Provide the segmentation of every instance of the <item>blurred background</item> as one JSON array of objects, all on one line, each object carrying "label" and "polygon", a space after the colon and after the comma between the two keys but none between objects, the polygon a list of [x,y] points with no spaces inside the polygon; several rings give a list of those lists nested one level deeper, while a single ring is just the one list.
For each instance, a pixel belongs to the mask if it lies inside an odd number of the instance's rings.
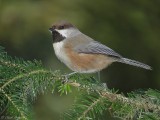
[{"label": "blurred background", "polygon": [[[4,47],[9,55],[23,58],[26,60],[32,60],[34,59],[41,60],[44,65],[49,69],[56,70],[61,70],[62,73],[67,73],[71,72],[68,68],[57,59],[52,48],[52,40],[51,35],[48,29],[54,22],[61,20],[66,20],[77,26],[83,33],[108,46],[123,56],[129,58],[143,62],[152,66],[154,71],[149,71],[131,66],[118,63],[112,64],[109,68],[102,71],[101,74],[101,80],[107,83],[108,87],[117,89],[121,92],[127,93],[128,92],[139,89],[146,89],[151,88],[160,90],[160,14],[160,0],[132,0],[128,1],[126,0],[122,1],[114,0],[96,0],[92,1],[82,0],[14,0],[0,0],[0,45]],[[35,104],[35,119],[42,120],[58,119],[59,113],[63,111],[72,104],[74,95],[61,96],[48,94],[46,95],[39,96]]]}]

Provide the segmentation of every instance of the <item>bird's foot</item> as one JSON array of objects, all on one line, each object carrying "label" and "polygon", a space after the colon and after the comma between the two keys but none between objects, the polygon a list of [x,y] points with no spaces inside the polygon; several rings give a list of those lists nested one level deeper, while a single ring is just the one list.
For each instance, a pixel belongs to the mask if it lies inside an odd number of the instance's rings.
[{"label": "bird's foot", "polygon": [[102,83],[102,85],[101,85],[104,90],[107,90],[108,88],[107,83]]},{"label": "bird's foot", "polygon": [[73,75],[74,74],[76,74],[76,72],[74,72],[64,75],[62,76],[64,76],[64,80],[61,82],[64,84],[68,82],[69,81],[69,77]]}]

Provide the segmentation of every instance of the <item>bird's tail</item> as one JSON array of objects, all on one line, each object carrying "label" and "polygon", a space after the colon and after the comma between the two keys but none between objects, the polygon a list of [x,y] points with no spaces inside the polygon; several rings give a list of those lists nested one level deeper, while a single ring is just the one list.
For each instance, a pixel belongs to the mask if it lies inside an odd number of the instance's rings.
[{"label": "bird's tail", "polygon": [[145,64],[137,61],[126,58],[122,58],[117,61],[119,62],[131,65],[142,68],[149,70],[152,70],[151,66]]}]

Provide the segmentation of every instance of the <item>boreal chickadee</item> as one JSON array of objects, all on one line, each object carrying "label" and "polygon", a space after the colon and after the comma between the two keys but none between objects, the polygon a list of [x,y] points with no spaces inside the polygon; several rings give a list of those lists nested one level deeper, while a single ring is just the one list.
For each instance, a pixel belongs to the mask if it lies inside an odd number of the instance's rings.
[{"label": "boreal chickadee", "polygon": [[92,73],[100,71],[105,68],[109,65],[114,62],[118,62],[127,64],[142,68],[149,70],[153,69],[150,66],[140,62],[126,58],[123,57],[119,54],[110,48],[98,42],[86,35],[79,31],[75,26],[70,23],[63,21],[62,21],[55,24],[48,29],[52,32],[53,41],[53,45],[55,53],[59,60],[62,62],[73,71],[75,72],[82,73]]}]

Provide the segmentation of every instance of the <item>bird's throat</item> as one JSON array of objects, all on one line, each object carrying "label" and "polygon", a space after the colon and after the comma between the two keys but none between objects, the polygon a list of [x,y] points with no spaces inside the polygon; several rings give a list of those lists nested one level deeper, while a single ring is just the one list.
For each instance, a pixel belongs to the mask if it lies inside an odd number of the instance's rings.
[{"label": "bird's throat", "polygon": [[60,33],[55,30],[53,31],[52,32],[53,43],[59,42],[65,39],[65,37],[60,34]]}]

